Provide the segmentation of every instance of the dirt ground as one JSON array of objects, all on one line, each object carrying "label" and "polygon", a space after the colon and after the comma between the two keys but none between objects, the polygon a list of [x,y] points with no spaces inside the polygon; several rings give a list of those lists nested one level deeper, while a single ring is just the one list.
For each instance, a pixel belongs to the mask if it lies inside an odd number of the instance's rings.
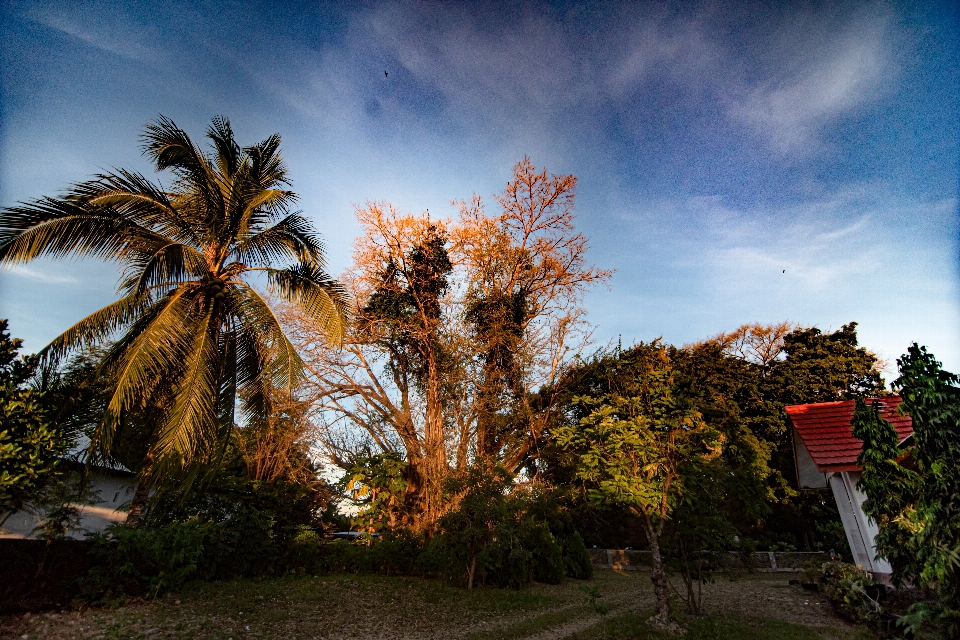
[{"label": "dirt ground", "polygon": [[[129,602],[117,608],[95,608],[0,618],[0,637],[41,640],[120,638],[211,638],[239,640],[246,638],[336,638],[340,640],[368,638],[407,640],[438,638],[490,639],[495,638],[535,638],[539,640],[558,640],[576,635],[596,624],[597,616],[584,605],[583,583],[569,580],[558,586],[540,585],[521,591],[479,589],[469,592],[429,580],[367,576],[308,577],[203,584],[153,601]],[[792,574],[747,574],[732,582],[724,577],[704,586],[704,609],[708,615],[768,618],[831,631],[830,635],[839,638],[853,636],[854,627],[836,617],[822,597],[788,584]],[[653,609],[652,591],[647,573],[598,571],[589,584],[597,586],[612,615],[628,611],[645,612]]]}]

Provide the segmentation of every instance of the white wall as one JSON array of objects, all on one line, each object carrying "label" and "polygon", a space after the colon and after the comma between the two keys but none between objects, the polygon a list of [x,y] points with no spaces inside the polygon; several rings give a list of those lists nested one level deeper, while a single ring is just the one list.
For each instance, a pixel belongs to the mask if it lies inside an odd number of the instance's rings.
[{"label": "white wall", "polygon": [[[135,488],[135,478],[91,473],[90,480],[91,488],[99,494],[99,502],[92,505],[81,505],[81,520],[79,529],[68,531],[68,537],[83,539],[86,532],[101,532],[109,525],[116,522],[123,522],[126,518],[126,511],[118,510],[132,499]],[[31,533],[39,523],[38,519],[30,513],[22,511],[9,516],[0,533],[0,538],[27,538],[36,537]]]}]

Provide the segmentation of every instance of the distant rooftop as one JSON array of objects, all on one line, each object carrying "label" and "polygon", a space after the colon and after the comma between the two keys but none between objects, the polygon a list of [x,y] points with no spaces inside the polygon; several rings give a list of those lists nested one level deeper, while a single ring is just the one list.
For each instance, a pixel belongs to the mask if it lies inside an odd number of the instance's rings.
[{"label": "distant rooftop", "polygon": [[[845,472],[858,471],[857,458],[862,449],[863,442],[852,435],[852,422],[855,406],[855,400],[786,406],[786,413],[820,473]],[[896,411],[902,399],[897,395],[877,398],[868,398],[864,400],[868,405],[879,403],[881,416],[895,427],[901,442],[913,433],[912,420],[909,416],[901,416]]]}]

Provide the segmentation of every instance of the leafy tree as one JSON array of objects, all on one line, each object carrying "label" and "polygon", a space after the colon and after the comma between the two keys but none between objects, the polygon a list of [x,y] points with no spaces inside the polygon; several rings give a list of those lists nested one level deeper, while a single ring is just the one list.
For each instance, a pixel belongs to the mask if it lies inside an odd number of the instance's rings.
[{"label": "leafy tree", "polygon": [[940,600],[936,607],[916,606],[908,620],[913,627],[925,619],[933,619],[949,638],[960,634],[960,508],[957,498],[960,493],[960,480],[956,471],[960,463],[960,376],[943,370],[940,363],[924,348],[913,344],[905,355],[898,359],[900,375],[892,386],[902,397],[901,410],[912,418],[914,430],[912,445],[900,450],[896,430],[873,409],[859,402],[854,418],[854,434],[864,440],[864,448],[858,459],[863,471],[859,487],[869,495],[863,510],[878,523],[877,555],[890,559],[896,580],[912,579],[935,584]]},{"label": "leafy tree", "polygon": [[824,334],[817,327],[796,329],[784,337],[783,345],[784,359],[773,361],[768,378],[779,391],[778,400],[786,404],[826,402],[858,398],[884,391],[884,385],[879,370],[877,357],[864,348],[859,346],[856,332],[857,322],[850,322],[834,333]]},{"label": "leafy tree", "polygon": [[26,383],[34,376],[38,358],[17,356],[23,341],[10,338],[7,320],[0,320],[0,519],[0,526],[11,515],[33,503],[42,502],[46,493],[60,482],[66,474],[63,458],[70,448],[75,434],[61,424],[50,421],[42,393]]},{"label": "leafy tree", "polygon": [[160,393],[169,393],[168,408],[157,418],[128,522],[137,523],[151,482],[184,466],[213,461],[221,453],[240,412],[241,421],[253,421],[269,414],[269,389],[294,387],[302,376],[302,362],[270,307],[248,279],[259,272],[281,299],[297,306],[336,342],[345,329],[346,297],[340,286],[325,274],[322,244],[309,221],[291,208],[298,196],[283,187],[289,185],[276,134],[255,145],[241,149],[227,119],[215,118],[207,133],[213,149],[207,154],[170,120],[162,116],[143,133],[144,152],[159,171],[170,171],[174,179],[167,189],[132,171],[119,170],[73,186],[64,196],[44,198],[0,211],[0,264],[24,263],[39,257],[92,257],[116,262],[124,268],[119,287],[120,299],[76,323],[44,349],[41,356],[51,361],[81,347],[98,344],[120,332],[101,364],[113,382],[112,394],[93,438],[98,454],[109,456],[125,413],[138,410]]},{"label": "leafy tree", "polygon": [[652,579],[657,603],[656,613],[649,621],[656,626],[669,625],[669,591],[661,549],[661,537],[686,481],[685,471],[699,460],[706,461],[719,455],[722,438],[720,433],[710,427],[688,399],[676,393],[672,368],[666,348],[655,343],[634,348],[633,353],[638,370],[636,376],[622,382],[626,393],[612,393],[596,398],[583,397],[578,401],[588,413],[577,423],[555,428],[558,443],[575,451],[578,456],[578,477],[590,483],[589,496],[594,503],[609,503],[626,508],[641,518],[652,555]]},{"label": "leafy tree", "polygon": [[346,467],[342,484],[350,499],[360,510],[352,520],[365,531],[387,531],[396,529],[409,520],[405,499],[410,470],[409,466],[398,454],[392,453],[373,454],[368,451],[352,458]]},{"label": "leafy tree", "polygon": [[799,491],[795,484],[796,475],[789,431],[784,410],[784,405],[845,400],[885,393],[877,357],[858,344],[855,321],[832,333],[824,333],[815,327],[803,328],[788,322],[767,325],[748,324],[693,346],[697,350],[711,344],[745,365],[739,376],[724,375],[740,390],[735,394],[740,418],[746,429],[766,451],[768,505],[771,511],[758,535],[767,538],[780,537],[813,548],[826,542],[820,534],[830,528],[830,523],[839,526],[839,515],[832,497],[822,491]]}]

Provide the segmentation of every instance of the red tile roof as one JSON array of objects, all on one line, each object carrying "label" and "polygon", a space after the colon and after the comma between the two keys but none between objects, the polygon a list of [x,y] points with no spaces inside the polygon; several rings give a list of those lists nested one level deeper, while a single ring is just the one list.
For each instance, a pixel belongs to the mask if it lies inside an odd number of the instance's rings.
[{"label": "red tile roof", "polygon": [[[819,471],[823,473],[859,470],[856,460],[862,448],[862,441],[852,435],[852,421],[855,405],[855,400],[787,406],[785,410],[798,435],[802,439]],[[876,401],[882,403],[881,416],[893,425],[902,440],[913,433],[912,420],[909,416],[900,416],[895,412],[901,400],[898,396],[888,396],[880,398],[871,398],[865,399],[868,405]]]}]

